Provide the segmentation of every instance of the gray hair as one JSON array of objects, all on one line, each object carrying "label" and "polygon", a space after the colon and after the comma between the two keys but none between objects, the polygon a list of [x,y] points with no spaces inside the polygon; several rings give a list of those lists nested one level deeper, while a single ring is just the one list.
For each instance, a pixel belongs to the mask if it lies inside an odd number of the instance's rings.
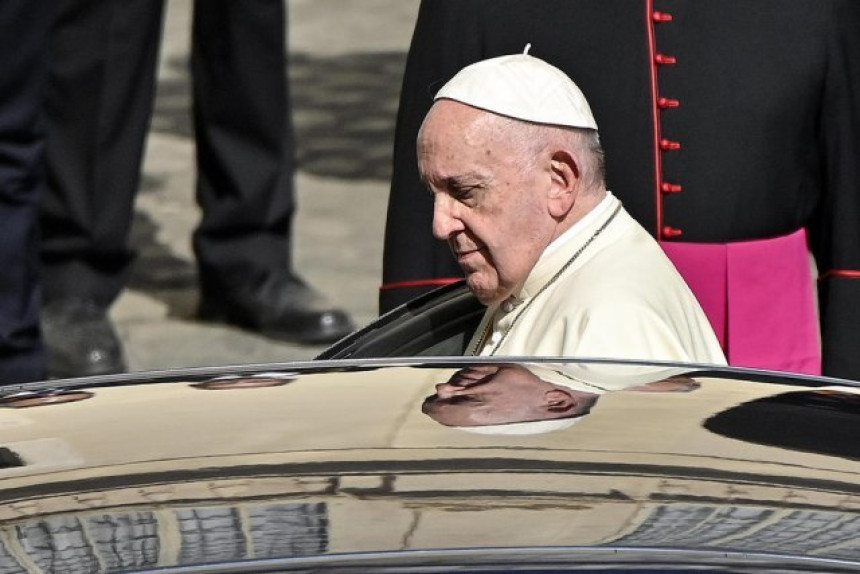
[{"label": "gray hair", "polygon": [[575,128],[534,123],[495,114],[490,114],[493,119],[493,126],[501,137],[512,143],[523,158],[524,166],[533,166],[539,154],[552,145],[558,145],[572,149],[579,161],[580,177],[586,192],[604,189],[606,176],[605,156],[597,130],[582,128]]}]

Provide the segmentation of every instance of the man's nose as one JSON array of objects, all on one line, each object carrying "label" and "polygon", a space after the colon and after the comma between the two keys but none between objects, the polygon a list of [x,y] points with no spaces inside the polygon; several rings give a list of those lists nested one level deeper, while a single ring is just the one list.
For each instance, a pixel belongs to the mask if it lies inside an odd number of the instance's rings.
[{"label": "man's nose", "polygon": [[434,200],[433,225],[432,229],[434,237],[440,240],[448,240],[455,232],[463,230],[462,222],[456,217],[454,201],[442,193],[436,195]]}]

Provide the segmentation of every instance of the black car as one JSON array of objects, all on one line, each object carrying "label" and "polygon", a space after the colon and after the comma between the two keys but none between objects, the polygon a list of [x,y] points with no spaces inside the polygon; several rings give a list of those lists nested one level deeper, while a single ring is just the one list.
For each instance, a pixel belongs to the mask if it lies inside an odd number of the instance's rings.
[{"label": "black car", "polygon": [[[4,389],[0,398],[0,573],[375,571],[398,572],[482,571],[675,572],[860,572],[860,447],[854,435],[860,421],[860,388],[848,381],[710,366],[588,360],[439,357],[333,359],[249,367],[192,369],[44,383]],[[569,391],[574,408],[515,419],[496,398],[502,376],[528,389]],[[371,329],[336,346],[329,354],[361,352],[387,338],[384,327]],[[404,333],[428,317],[387,317],[388,328],[402,327],[398,348],[415,342]],[[458,336],[440,321],[435,343],[457,345]]]}]

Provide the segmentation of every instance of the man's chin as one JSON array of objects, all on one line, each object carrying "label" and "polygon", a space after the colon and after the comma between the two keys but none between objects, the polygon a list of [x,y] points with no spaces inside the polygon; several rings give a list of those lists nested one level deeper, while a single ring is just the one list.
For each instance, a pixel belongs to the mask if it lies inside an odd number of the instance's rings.
[{"label": "man's chin", "polygon": [[482,289],[473,287],[470,284],[469,286],[471,290],[480,303],[485,306],[489,306],[498,301],[497,299],[495,291],[483,290]]},{"label": "man's chin", "polygon": [[467,285],[479,301],[481,303],[486,306],[492,305],[501,301],[505,298],[503,294],[501,294],[497,288],[486,288],[477,283],[474,283],[467,277]]}]

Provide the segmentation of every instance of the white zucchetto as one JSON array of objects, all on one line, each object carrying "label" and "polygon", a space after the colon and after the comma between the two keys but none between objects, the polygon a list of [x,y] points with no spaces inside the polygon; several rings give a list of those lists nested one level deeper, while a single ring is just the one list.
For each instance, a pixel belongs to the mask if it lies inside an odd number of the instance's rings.
[{"label": "white zucchetto", "polygon": [[465,67],[441,88],[433,100],[449,99],[504,116],[536,123],[597,130],[597,125],[585,96],[571,79],[562,71],[544,61],[527,54],[530,44],[523,54],[508,55],[480,61]]}]

